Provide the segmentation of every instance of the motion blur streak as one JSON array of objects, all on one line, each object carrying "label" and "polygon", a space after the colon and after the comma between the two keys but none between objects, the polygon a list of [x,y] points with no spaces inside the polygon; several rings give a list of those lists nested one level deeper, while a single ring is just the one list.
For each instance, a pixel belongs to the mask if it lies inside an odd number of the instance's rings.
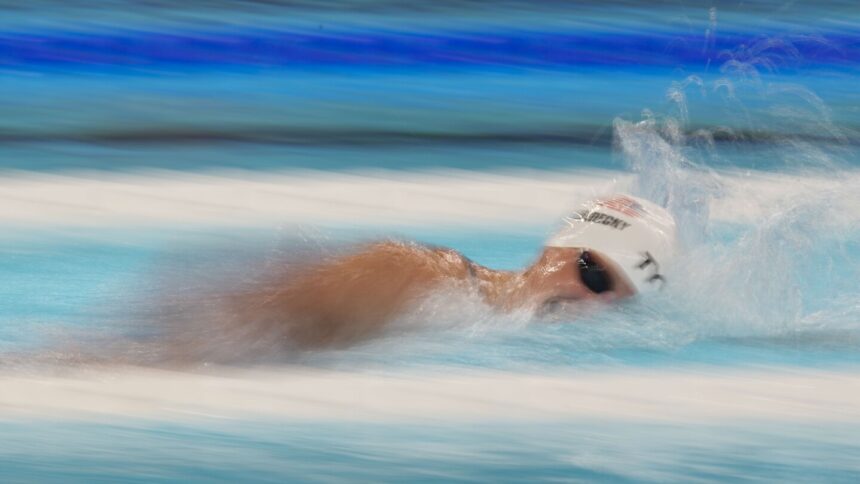
[{"label": "motion blur streak", "polygon": [[[854,1],[681,3],[675,1],[571,2],[387,1],[155,2],[48,0],[0,4],[0,430],[0,474],[4,482],[387,481],[860,481],[860,298],[857,282],[860,271],[860,10]],[[285,352],[283,342],[242,331],[220,332],[218,296],[293,263],[340,252],[366,240],[390,237],[452,247],[479,264],[511,270],[527,265],[560,218],[583,198],[621,191],[645,197],[668,208],[677,219],[684,248],[662,292],[576,318],[496,312],[465,294],[439,292],[400,317],[378,338],[338,350]],[[180,365],[167,349],[176,333],[189,348]]]}]

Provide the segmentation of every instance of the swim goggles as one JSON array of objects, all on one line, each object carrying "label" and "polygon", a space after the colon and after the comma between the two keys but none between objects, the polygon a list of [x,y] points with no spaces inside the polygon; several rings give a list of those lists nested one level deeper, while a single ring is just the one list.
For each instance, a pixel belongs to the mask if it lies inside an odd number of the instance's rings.
[{"label": "swim goggles", "polygon": [[588,250],[583,250],[578,258],[577,263],[580,273],[581,280],[586,287],[594,293],[598,294],[612,289],[610,276],[606,268],[596,261]]}]

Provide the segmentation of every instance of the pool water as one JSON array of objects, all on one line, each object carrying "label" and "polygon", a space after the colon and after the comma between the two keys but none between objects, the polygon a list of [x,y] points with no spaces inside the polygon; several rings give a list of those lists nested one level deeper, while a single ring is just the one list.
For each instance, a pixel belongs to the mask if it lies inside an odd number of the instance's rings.
[{"label": "pool water", "polygon": [[[185,2],[182,8],[111,1],[96,8],[78,1],[25,6],[0,16],[0,402],[0,473],[4,482],[417,481],[799,481],[856,482],[860,477],[858,425],[860,402],[860,166],[858,162],[858,11],[852,2],[715,4],[706,8],[669,2],[616,5],[510,2],[492,7],[451,0],[419,8],[374,2],[233,3]],[[665,205],[678,219],[683,251],[668,272],[666,290],[572,318],[499,313],[461,294],[437,293],[374,339],[343,349],[281,354],[275,342],[223,338],[207,326],[206,304],[191,314],[203,354],[180,368],[159,358],[166,296],[191,298],[257,277],[275,265],[385,237],[452,247],[481,265],[512,271],[528,265],[561,216],[578,200],[609,191],[628,191]]]}]

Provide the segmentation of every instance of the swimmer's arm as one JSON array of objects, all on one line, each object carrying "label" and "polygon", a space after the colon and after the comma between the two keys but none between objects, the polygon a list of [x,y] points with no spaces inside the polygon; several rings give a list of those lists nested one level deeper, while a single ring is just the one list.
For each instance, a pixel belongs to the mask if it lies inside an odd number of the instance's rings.
[{"label": "swimmer's arm", "polygon": [[251,311],[250,318],[259,317],[277,320],[283,326],[284,336],[291,343],[307,347],[338,346],[366,338],[380,331],[386,323],[407,309],[409,305],[447,279],[465,279],[469,273],[468,261],[454,251],[429,248],[412,244],[380,243],[369,246],[354,254],[328,261],[278,282],[271,292],[252,295],[245,305]]}]

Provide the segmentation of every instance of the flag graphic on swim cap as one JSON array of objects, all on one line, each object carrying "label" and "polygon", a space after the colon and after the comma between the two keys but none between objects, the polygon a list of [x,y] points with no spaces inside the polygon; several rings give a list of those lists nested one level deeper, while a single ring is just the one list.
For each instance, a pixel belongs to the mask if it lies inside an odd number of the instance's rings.
[{"label": "flag graphic on swim cap", "polygon": [[667,210],[649,201],[627,195],[620,194],[585,202],[579,209],[563,219],[562,228],[547,241],[546,246],[555,247],[570,247],[594,250],[608,257],[635,288],[639,292],[662,288],[665,281],[662,271],[676,253],[676,228],[674,219]]},{"label": "flag graphic on swim cap", "polygon": [[616,197],[605,200],[598,199],[595,203],[607,207],[632,217],[639,217],[643,215],[645,209],[637,201],[627,196],[614,196]]}]

